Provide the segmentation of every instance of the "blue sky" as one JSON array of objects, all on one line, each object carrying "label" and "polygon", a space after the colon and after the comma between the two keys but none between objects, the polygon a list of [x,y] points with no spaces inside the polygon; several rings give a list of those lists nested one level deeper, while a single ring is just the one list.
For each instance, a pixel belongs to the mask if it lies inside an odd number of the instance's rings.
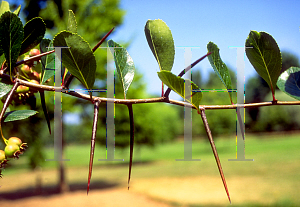
[{"label": "blue sky", "polygon": [[[126,12],[124,24],[116,29],[114,33],[109,37],[117,42],[122,42],[132,40],[131,44],[127,49],[134,61],[136,66],[144,75],[144,79],[147,83],[147,88],[148,92],[159,94],[161,90],[161,84],[156,72],[158,72],[158,66],[154,57],[150,50],[144,34],[144,25],[148,19],[161,19],[166,22],[172,32],[176,48],[175,60],[172,72],[178,74],[184,67],[184,50],[179,48],[183,46],[190,46],[197,47],[197,49],[192,49],[193,61],[207,53],[206,45],[210,41],[214,42],[220,49],[221,59],[231,68],[236,71],[236,49],[228,48],[234,46],[244,46],[246,38],[251,30],[264,31],[272,35],[275,39],[281,50],[290,51],[300,58],[300,33],[299,29],[300,23],[299,13],[300,1],[259,0],[243,1],[233,0],[229,1],[173,0],[154,0],[150,1],[130,0],[123,0],[120,5]],[[201,69],[204,79],[212,69],[207,59],[198,64],[197,69]],[[248,79],[256,73],[246,57],[245,58],[245,78]]]}]

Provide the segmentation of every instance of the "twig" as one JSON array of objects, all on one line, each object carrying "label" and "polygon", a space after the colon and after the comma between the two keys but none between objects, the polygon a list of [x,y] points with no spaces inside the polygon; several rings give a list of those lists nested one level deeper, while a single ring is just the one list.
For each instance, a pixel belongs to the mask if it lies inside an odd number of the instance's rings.
[{"label": "twig", "polygon": [[[181,106],[187,106],[196,109],[194,106],[188,103],[180,101],[169,99],[165,97],[152,98],[144,99],[122,99],[108,98],[92,96],[93,100],[99,100],[102,102],[113,102],[116,104],[126,104],[124,105],[131,104],[150,103],[163,102]],[[278,105],[300,105],[300,101],[275,101],[277,102],[269,101],[271,102],[249,103],[244,104],[224,105],[199,105],[207,110],[226,109],[247,108],[253,108],[265,106]],[[17,78],[13,78],[14,81],[18,81],[22,85],[27,86],[36,90],[53,91],[57,90],[64,93],[72,96],[90,101],[90,96],[85,94],[73,91],[68,90],[64,90],[60,87],[56,87],[45,85],[36,84]],[[0,69],[0,77],[9,79],[10,77],[9,75],[5,74]]]},{"label": "twig", "polygon": [[231,202],[230,197],[226,182],[224,174],[221,166],[221,162],[220,162],[216,147],[215,146],[212,136],[211,131],[208,124],[204,108],[200,107],[201,116],[208,136],[209,141],[213,151],[220,174],[221,178],[223,182],[224,187],[227,194],[228,198],[231,204]]},{"label": "twig", "polygon": [[97,128],[98,117],[99,105],[101,101],[97,100],[94,103],[94,117],[92,133],[91,142],[90,160],[89,165],[88,183],[87,190],[87,194],[88,194],[90,186],[90,182],[92,174],[93,161],[94,157],[95,143]]},{"label": "twig", "polygon": [[1,124],[2,124],[2,119],[5,113],[5,112],[11,101],[14,93],[17,88],[20,84],[19,81],[15,81],[14,85],[8,95],[3,106],[2,110],[0,114],[0,130],[1,136],[4,142],[6,142],[6,140],[3,135]]},{"label": "twig", "polygon": [[22,64],[26,64],[25,63],[33,61],[38,60],[42,57],[44,56],[52,53],[56,51],[54,50],[50,50],[52,51],[45,52],[38,55],[33,56],[23,60],[19,61],[15,64],[15,67]]},{"label": "twig", "polygon": [[92,50],[94,53],[97,49],[106,39],[112,32],[114,30],[114,26],[100,41],[96,44]]},{"label": "twig", "polygon": [[[210,55],[212,53],[210,52],[200,58],[194,62],[189,66],[182,70],[181,73],[177,76],[181,77],[188,71],[191,69],[197,64],[201,61],[206,57]],[[165,97],[169,97],[169,95],[171,91],[171,90],[172,89],[168,88],[165,93],[164,96]]]},{"label": "twig", "polygon": [[15,82],[11,90],[8,95],[4,104],[2,110],[0,114],[0,124],[2,120],[2,119],[7,108],[11,101],[12,97],[14,93],[14,92],[20,84],[19,81],[15,81]]}]

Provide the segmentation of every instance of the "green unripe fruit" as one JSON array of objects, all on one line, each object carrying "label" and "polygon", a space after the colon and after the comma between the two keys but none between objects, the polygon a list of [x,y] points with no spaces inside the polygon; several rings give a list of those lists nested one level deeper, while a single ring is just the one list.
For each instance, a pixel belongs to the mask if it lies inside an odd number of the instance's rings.
[{"label": "green unripe fruit", "polygon": [[40,80],[40,74],[38,72],[34,71],[33,73],[34,79],[39,80]]},{"label": "green unripe fruit", "polygon": [[16,145],[20,147],[22,144],[22,140],[17,137],[10,137],[8,140],[8,145]]},{"label": "green unripe fruit", "polygon": [[19,86],[18,87],[16,90],[17,93],[25,93],[29,91],[29,87],[21,85]]},{"label": "green unripe fruit", "polygon": [[2,150],[0,150],[0,165],[5,159],[5,152]]},{"label": "green unripe fruit", "polygon": [[10,144],[12,145],[7,145],[4,150],[5,152],[6,157],[11,158],[15,157],[18,153],[19,151],[20,153],[20,149],[19,146],[15,144]]},{"label": "green unripe fruit", "polygon": [[39,84],[40,83],[36,80],[30,80],[31,83]]},{"label": "green unripe fruit", "polygon": [[31,68],[27,65],[23,65],[21,68],[22,72],[24,72],[26,74],[30,74],[31,72]]}]

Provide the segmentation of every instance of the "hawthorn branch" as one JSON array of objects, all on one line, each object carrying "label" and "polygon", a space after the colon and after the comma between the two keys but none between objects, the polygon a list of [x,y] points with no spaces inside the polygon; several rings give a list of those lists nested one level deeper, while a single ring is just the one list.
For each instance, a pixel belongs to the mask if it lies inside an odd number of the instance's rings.
[{"label": "hawthorn branch", "polygon": [[[99,100],[102,102],[109,102],[117,104],[123,104],[125,105],[130,104],[153,103],[159,102],[163,102],[181,106],[186,106],[191,108],[196,109],[194,106],[186,102],[169,99],[167,97],[163,97],[143,99],[124,99],[106,98],[102,97],[92,96],[93,101]],[[202,105],[198,106],[208,110],[226,109],[247,108],[253,108],[266,106],[277,105],[300,105],[300,101],[270,101],[268,102],[253,103],[226,105]],[[36,84],[20,79],[13,77],[13,81],[17,81],[22,85],[27,86],[38,91],[42,90],[47,91],[58,91],[79,98],[90,101],[91,100],[89,95],[74,91],[63,89],[60,87],[56,87],[45,85]],[[1,69],[0,72],[0,77],[10,80],[10,76],[6,74],[5,75]]]},{"label": "hawthorn branch", "polygon": [[38,55],[33,56],[23,60],[19,61],[15,64],[15,67],[20,65],[23,64],[33,61],[35,61],[41,59],[41,57],[52,53],[56,51],[54,50],[50,50],[52,51],[45,52]]}]

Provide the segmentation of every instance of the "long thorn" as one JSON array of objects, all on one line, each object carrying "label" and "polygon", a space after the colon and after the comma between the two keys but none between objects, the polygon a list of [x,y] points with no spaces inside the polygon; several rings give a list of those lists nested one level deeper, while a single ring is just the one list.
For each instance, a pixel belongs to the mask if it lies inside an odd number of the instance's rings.
[{"label": "long thorn", "polygon": [[[191,69],[201,61],[205,58],[211,54],[211,52],[208,53],[200,58],[198,59],[189,66],[182,70],[180,74],[177,76],[181,77],[188,71]],[[164,97],[168,97],[171,91],[171,90],[172,89],[168,88],[165,93],[164,96]]]},{"label": "long thorn", "polygon": [[6,139],[4,138],[1,125],[3,116],[4,116],[5,112],[8,107],[10,103],[12,98],[15,91],[19,85],[20,84],[19,81],[15,81],[14,85],[13,86],[6,99],[1,112],[0,115],[0,130],[1,136],[4,142],[6,143]]},{"label": "long thorn", "polygon": [[39,92],[40,94],[41,104],[44,114],[47,124],[50,135],[51,135],[51,128],[50,119],[47,109],[45,99],[45,95],[43,90],[40,90]]},{"label": "long thorn", "polygon": [[92,50],[94,53],[97,49],[106,39],[112,32],[114,29],[114,27],[102,38]]},{"label": "long thorn", "polygon": [[215,146],[212,136],[211,131],[208,124],[205,112],[205,109],[202,107],[200,107],[201,115],[203,121],[208,137],[210,143],[213,151],[220,174],[224,187],[228,197],[230,204],[231,202],[230,197],[226,182],[224,174],[221,166],[221,162],[220,162],[216,147]]},{"label": "long thorn", "polygon": [[129,111],[130,125],[130,157],[129,168],[128,185],[128,189],[129,191],[129,186],[131,175],[132,164],[133,156],[134,137],[134,122],[133,113],[132,104],[128,104],[127,106]]},{"label": "long thorn", "polygon": [[94,117],[92,133],[91,142],[90,160],[89,165],[88,183],[87,190],[87,194],[89,193],[90,183],[91,178],[92,174],[93,161],[94,157],[95,143],[97,129],[98,115],[100,100],[96,100],[94,104]]},{"label": "long thorn", "polygon": [[244,126],[244,122],[242,121],[241,112],[240,114],[240,109],[243,110],[245,109],[243,107],[242,109],[237,107],[236,109],[238,121],[238,124],[240,128],[240,130],[242,134],[243,140],[245,140],[245,135]]},{"label": "long thorn", "polygon": [[34,61],[35,60],[39,60],[41,57],[52,53],[56,51],[54,50],[50,50],[52,51],[45,52],[35,56],[30,57],[27,59],[22,60],[17,62],[15,65],[15,67],[19,65],[24,64],[28,62]]}]

